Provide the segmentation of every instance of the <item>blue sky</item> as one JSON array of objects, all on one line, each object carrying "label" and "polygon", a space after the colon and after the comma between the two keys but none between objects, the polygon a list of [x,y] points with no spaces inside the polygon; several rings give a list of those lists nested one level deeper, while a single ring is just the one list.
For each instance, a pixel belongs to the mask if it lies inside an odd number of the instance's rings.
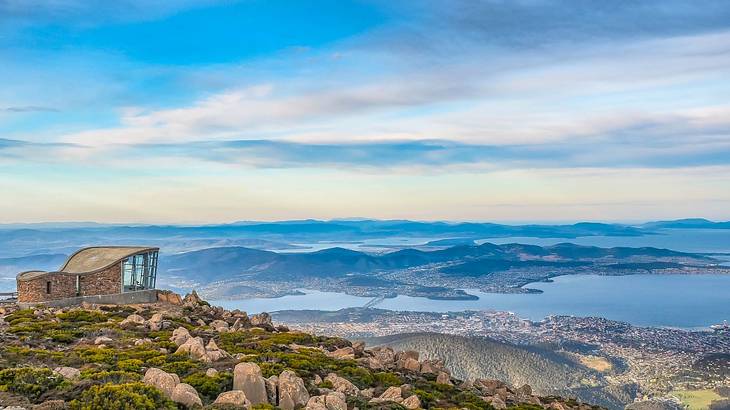
[{"label": "blue sky", "polygon": [[452,1],[149,1],[5,0],[0,9],[0,222],[95,220],[107,222],[196,222],[353,217],[473,220],[638,220],[696,216],[730,220],[730,4],[724,1]]}]

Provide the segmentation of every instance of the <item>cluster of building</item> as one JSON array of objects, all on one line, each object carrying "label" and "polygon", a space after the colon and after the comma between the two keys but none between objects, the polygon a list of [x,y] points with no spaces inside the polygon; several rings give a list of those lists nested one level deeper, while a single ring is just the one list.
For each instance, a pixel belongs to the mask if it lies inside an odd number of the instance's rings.
[{"label": "cluster of building", "polygon": [[[590,354],[611,362],[624,363],[621,369],[611,368],[610,380],[618,384],[638,383],[647,397],[660,397],[678,388],[709,389],[730,383],[728,375],[711,367],[697,370],[695,364],[704,358],[719,352],[730,352],[730,333],[706,331],[702,332],[692,332],[675,329],[637,327],[624,323],[601,318],[591,318],[563,316],[553,316],[539,322],[525,320],[510,312],[484,311],[441,314],[430,312],[401,312],[379,311],[367,316],[368,320],[349,320],[343,317],[337,322],[312,320],[293,325],[297,328],[316,333],[354,338],[363,338],[415,332],[432,332],[468,336],[485,336],[495,340],[522,345],[542,345],[567,346],[569,341],[581,346],[595,346],[596,350]],[[586,352],[580,352],[577,357],[585,356]]]}]

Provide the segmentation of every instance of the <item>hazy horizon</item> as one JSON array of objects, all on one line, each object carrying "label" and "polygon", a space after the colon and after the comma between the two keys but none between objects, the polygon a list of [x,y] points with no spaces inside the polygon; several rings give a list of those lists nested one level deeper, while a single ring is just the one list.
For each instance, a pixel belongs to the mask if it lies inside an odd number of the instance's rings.
[{"label": "hazy horizon", "polygon": [[213,225],[221,225],[245,223],[257,224],[313,221],[320,222],[367,221],[401,221],[432,223],[491,223],[509,225],[565,225],[581,223],[598,223],[632,225],[638,225],[651,222],[685,220],[702,219],[712,222],[728,222],[723,219],[713,219],[700,216],[679,217],[681,218],[633,220],[585,220],[581,219],[571,220],[507,220],[485,219],[422,219],[394,218],[386,219],[362,217],[314,218],[291,219],[249,220],[243,219],[222,221],[198,222],[170,222],[156,221],[146,222],[132,221],[128,222],[110,221],[75,220],[37,221],[30,222],[4,221],[0,220],[0,227],[19,226],[31,226],[35,225],[42,226],[50,225],[67,226],[81,226],[85,225],[92,226],[137,225],[143,226],[176,225],[186,226]]}]

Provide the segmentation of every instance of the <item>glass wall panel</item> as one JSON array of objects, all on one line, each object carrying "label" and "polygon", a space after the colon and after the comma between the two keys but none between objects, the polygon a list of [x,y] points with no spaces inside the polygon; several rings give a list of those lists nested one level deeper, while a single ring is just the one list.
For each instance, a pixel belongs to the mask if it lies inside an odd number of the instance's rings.
[{"label": "glass wall panel", "polygon": [[122,263],[123,291],[133,291],[147,289],[154,289],[156,285],[156,280],[158,252],[149,252],[132,256],[126,259]]}]

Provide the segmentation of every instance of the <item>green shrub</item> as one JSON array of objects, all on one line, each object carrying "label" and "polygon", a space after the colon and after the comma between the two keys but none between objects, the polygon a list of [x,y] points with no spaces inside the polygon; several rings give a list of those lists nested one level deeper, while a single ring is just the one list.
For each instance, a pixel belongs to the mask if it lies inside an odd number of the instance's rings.
[{"label": "green shrub", "polygon": [[76,323],[80,322],[91,323],[96,323],[107,322],[108,316],[102,312],[89,310],[72,310],[67,312],[57,314],[56,317],[63,321],[68,322],[72,322]]},{"label": "green shrub", "polygon": [[80,357],[84,362],[89,363],[107,364],[111,365],[115,363],[118,359],[118,352],[114,349],[95,347],[86,348],[78,349],[78,353]]},{"label": "green shrub", "polygon": [[5,317],[5,320],[12,325],[15,320],[22,319],[35,319],[36,317],[33,309],[22,309],[14,312]]},{"label": "green shrub", "polygon": [[399,386],[403,384],[403,382],[398,375],[388,372],[378,372],[373,375],[377,383],[386,387]]},{"label": "green shrub", "polygon": [[81,378],[96,381],[102,383],[112,383],[117,384],[141,381],[142,377],[141,374],[123,371],[106,371],[86,370],[81,372]]},{"label": "green shrub", "polygon": [[259,404],[253,405],[251,408],[251,410],[273,410],[278,408],[268,403],[261,403]]},{"label": "green shrub", "polygon": [[215,400],[219,394],[233,389],[233,374],[230,372],[220,372],[211,378],[202,372],[196,372],[184,378],[182,381],[193,386],[205,402],[210,402]]},{"label": "green shrub", "polygon": [[40,320],[35,321],[27,319],[21,319],[10,323],[11,325],[8,331],[15,334],[41,334],[50,330],[59,329],[59,324],[51,322]]},{"label": "green shrub", "polygon": [[325,380],[318,384],[318,386],[319,388],[334,389],[334,387],[333,383],[329,380]]},{"label": "green shrub", "polygon": [[120,371],[131,372],[139,372],[141,369],[144,363],[142,360],[136,359],[128,359],[126,360],[122,360],[117,363],[117,367]]},{"label": "green shrub", "polygon": [[13,368],[0,371],[0,390],[7,391],[28,397],[32,402],[44,393],[60,386],[64,381],[63,377],[47,368],[39,368],[26,367],[22,368]]},{"label": "green shrub", "polygon": [[178,408],[158,390],[156,388],[140,383],[114,384],[108,384],[93,386],[82,393],[81,398],[71,401],[70,406],[70,410],[95,410],[99,409],[110,410],[150,410],[165,409],[172,410]]},{"label": "green shrub", "polygon": [[179,375],[185,375],[190,373],[200,367],[200,363],[190,360],[190,358],[184,355],[173,354],[168,356],[166,363],[162,366],[162,370],[171,373],[175,373]]},{"label": "green shrub", "polygon": [[84,332],[79,330],[51,330],[46,332],[46,336],[50,338],[55,342],[68,344],[73,342],[80,337],[83,336]]},{"label": "green shrub", "polygon": [[362,389],[372,385],[375,383],[375,379],[370,371],[361,367],[349,366],[341,369],[338,373],[349,380],[359,388]]}]

